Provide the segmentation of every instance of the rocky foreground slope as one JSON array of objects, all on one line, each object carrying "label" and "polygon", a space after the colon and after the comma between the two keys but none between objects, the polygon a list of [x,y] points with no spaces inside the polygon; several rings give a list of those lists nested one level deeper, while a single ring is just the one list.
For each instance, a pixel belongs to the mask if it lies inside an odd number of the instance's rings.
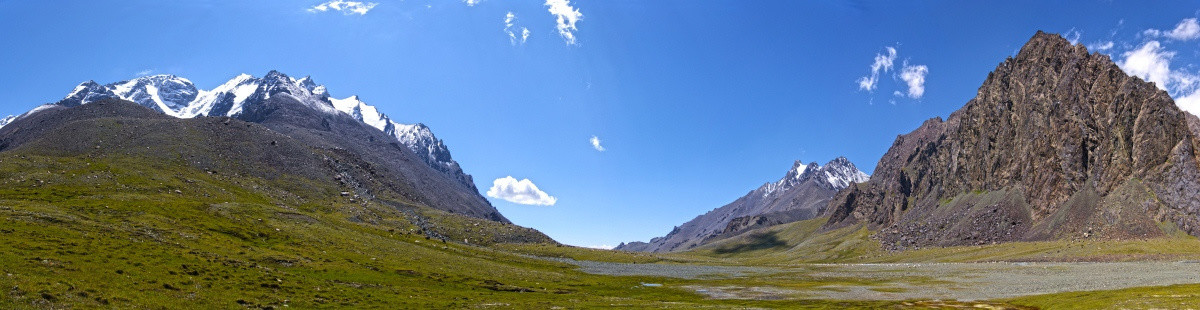
[{"label": "rocky foreground slope", "polygon": [[876,236],[890,249],[1071,238],[1140,238],[1160,236],[1176,227],[1193,235],[1200,235],[1200,170],[1197,165],[1197,141],[1195,117],[1179,110],[1167,93],[1142,79],[1125,74],[1106,54],[1089,53],[1083,45],[1072,45],[1061,36],[1039,32],[1015,56],[998,65],[978,90],[978,95],[946,120],[932,118],[910,133],[899,136],[878,164],[869,182],[850,185],[829,203],[827,229],[863,223],[877,232]]},{"label": "rocky foreground slope", "polygon": [[823,212],[825,207],[834,194],[853,183],[867,181],[868,175],[860,171],[847,158],[839,157],[822,166],[814,162],[807,164],[797,161],[781,180],[763,185],[731,203],[708,212],[674,228],[667,236],[654,238],[648,242],[632,242],[622,244],[615,249],[629,251],[663,252],[687,250],[709,242],[733,236],[757,228],[815,218]]}]

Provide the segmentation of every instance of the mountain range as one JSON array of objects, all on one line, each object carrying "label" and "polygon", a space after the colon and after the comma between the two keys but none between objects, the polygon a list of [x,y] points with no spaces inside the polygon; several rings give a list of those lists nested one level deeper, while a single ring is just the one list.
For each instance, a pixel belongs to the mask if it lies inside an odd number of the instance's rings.
[{"label": "mountain range", "polygon": [[828,202],[837,192],[855,183],[867,181],[869,176],[844,157],[839,157],[822,166],[814,162],[807,164],[797,160],[783,177],[775,182],[767,183],[726,205],[712,210],[676,227],[665,236],[653,238],[648,242],[633,242],[621,244],[614,249],[628,251],[661,252],[682,251],[758,228],[815,218],[823,213]]},{"label": "mountain range", "polygon": [[[102,85],[92,81],[83,82],[74,88],[66,97],[50,105],[72,107],[109,98],[117,98],[131,101],[166,115],[181,118],[188,118],[210,116],[242,117],[248,107],[259,105],[279,93],[285,93],[302,104],[325,113],[345,113],[357,120],[381,131],[404,144],[431,167],[448,175],[467,187],[475,188],[472,178],[462,170],[458,163],[451,158],[449,150],[425,124],[405,124],[396,122],[373,106],[367,104],[355,96],[339,99],[332,97],[324,86],[317,84],[309,77],[296,79],[274,70],[269,72],[261,79],[247,74],[241,74],[211,90],[198,89],[190,80],[172,75],[153,75]],[[20,116],[10,116],[0,120],[1,128]],[[31,114],[45,107],[40,107],[24,114]]]},{"label": "mountain range", "polygon": [[[368,174],[354,178],[340,170],[306,174],[338,178],[338,182],[355,183],[365,196],[381,190],[397,193],[409,200],[438,209],[508,223],[506,219],[480,195],[471,178],[450,155],[448,148],[426,125],[397,123],[374,107],[363,103],[356,95],[341,100],[331,97],[325,87],[314,83],[310,77],[295,79],[277,71],[271,71],[261,78],[243,74],[211,90],[199,90],[187,79],[171,75],[156,75],[102,85],[92,81],[81,83],[60,101],[39,106],[24,114],[5,118],[0,131],[9,133],[0,142],[0,150],[14,148],[57,126],[68,126],[70,122],[95,116],[69,116],[80,112],[63,112],[72,108],[99,103],[120,104],[112,100],[128,101],[162,115],[180,119],[223,117],[264,125],[268,129],[316,147],[305,152],[312,153],[335,152],[338,163],[347,162]],[[146,116],[135,109],[121,109],[137,119]],[[364,183],[379,183],[370,187]]]}]

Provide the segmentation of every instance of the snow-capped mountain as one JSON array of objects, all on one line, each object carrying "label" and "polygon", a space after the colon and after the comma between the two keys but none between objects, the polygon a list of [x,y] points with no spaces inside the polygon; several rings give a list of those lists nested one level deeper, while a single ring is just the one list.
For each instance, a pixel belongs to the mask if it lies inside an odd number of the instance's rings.
[{"label": "snow-capped mountain", "polygon": [[766,197],[776,193],[790,189],[806,181],[813,180],[816,184],[836,189],[846,188],[849,184],[864,182],[869,179],[869,175],[859,170],[844,157],[839,157],[821,167],[815,162],[804,164],[800,161],[796,161],[785,177],[775,182],[765,184],[755,191]]},{"label": "snow-capped mountain", "polygon": [[[65,98],[53,104],[71,107],[111,98],[128,100],[170,116],[181,118],[209,116],[224,116],[238,118],[250,106],[263,103],[273,96],[286,95],[317,111],[328,113],[344,113],[395,138],[424,160],[429,166],[448,175],[469,188],[475,189],[471,177],[463,172],[458,163],[451,158],[448,148],[423,124],[407,124],[397,123],[376,108],[361,101],[357,95],[342,99],[332,98],[325,87],[316,83],[309,77],[297,79],[273,70],[260,79],[244,73],[210,90],[199,89],[188,79],[172,75],[154,75],[102,85],[92,81],[84,82],[75,87]],[[23,116],[38,112],[37,108],[19,116],[10,116],[0,121],[0,128]]]},{"label": "snow-capped mountain", "polygon": [[[352,117],[389,135],[394,137],[403,144],[407,146],[434,169],[450,175],[463,184],[475,189],[472,177],[464,173],[458,163],[452,159],[448,149],[440,139],[436,138],[428,126],[420,123],[414,124],[403,124],[392,121],[389,116],[380,112],[373,106],[367,105],[356,96],[352,96],[344,99],[329,99],[335,109]],[[313,86],[316,90],[324,92],[324,86]]]},{"label": "snow-capped mountain", "polygon": [[0,120],[0,127],[2,127],[10,123],[16,119],[18,117],[16,116],[8,116],[1,119]]},{"label": "snow-capped mountain", "polygon": [[782,179],[763,185],[731,203],[713,210],[677,227],[666,236],[655,238],[647,242],[633,242],[619,246],[617,250],[660,252],[685,250],[717,240],[736,235],[754,228],[780,224],[814,218],[820,215],[827,203],[837,192],[853,183],[866,182],[870,176],[859,170],[847,158],[839,157],[822,166],[814,162],[806,164],[797,160]]}]

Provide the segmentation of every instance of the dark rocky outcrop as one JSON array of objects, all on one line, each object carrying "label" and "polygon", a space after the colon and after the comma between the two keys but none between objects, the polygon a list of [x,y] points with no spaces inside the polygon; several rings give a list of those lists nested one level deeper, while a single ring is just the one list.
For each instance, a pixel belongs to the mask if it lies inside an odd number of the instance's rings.
[{"label": "dark rocky outcrop", "polygon": [[1068,238],[1137,238],[1163,235],[1158,223],[1172,223],[1193,235],[1200,235],[1200,194],[1200,173],[1197,168],[1196,137],[1200,124],[1195,117],[1179,110],[1167,93],[1144,81],[1126,74],[1106,55],[1088,52],[1083,45],[1072,45],[1060,36],[1039,32],[1015,56],[1004,61],[985,80],[976,97],[946,119],[932,118],[911,133],[899,136],[879,162],[869,183],[853,184],[830,201],[827,213],[830,217],[825,229],[864,224],[877,231],[876,236],[890,249]]}]

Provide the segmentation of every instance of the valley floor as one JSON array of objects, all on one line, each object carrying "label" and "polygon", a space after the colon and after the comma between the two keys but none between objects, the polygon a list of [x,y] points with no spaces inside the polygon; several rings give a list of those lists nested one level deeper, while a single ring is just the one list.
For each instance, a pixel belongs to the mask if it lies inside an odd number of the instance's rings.
[{"label": "valley floor", "polygon": [[[524,228],[443,212],[401,200],[356,201],[336,194],[341,188],[292,178],[233,177],[183,166],[127,157],[63,157],[0,153],[0,309],[105,309],[114,308],[283,309],[342,308],[365,309],[551,309],[555,308],[682,309],[887,309],[906,308],[1083,309],[1200,308],[1200,283],[1200,255],[1200,240],[1184,236],[1146,240],[1021,243],[885,252],[861,227],[819,232],[820,219],[775,226],[684,253],[654,254],[584,249],[559,245]],[[1106,263],[1043,263],[1039,261],[1089,261]]]},{"label": "valley floor", "polygon": [[[1000,299],[1067,292],[1109,290],[1142,287],[1200,283],[1200,262],[1192,261],[1166,262],[1123,262],[1077,263],[1063,262],[933,263],[837,264],[816,264],[785,267],[755,267],[658,263],[644,264],[562,260],[578,266],[581,271],[593,274],[620,276],[652,276],[688,279],[704,279],[721,283],[684,285],[683,287],[716,299],[750,299],[769,300],[792,299],[865,300],[950,300],[971,301]],[[728,280],[753,278],[759,285],[740,285]]]}]

